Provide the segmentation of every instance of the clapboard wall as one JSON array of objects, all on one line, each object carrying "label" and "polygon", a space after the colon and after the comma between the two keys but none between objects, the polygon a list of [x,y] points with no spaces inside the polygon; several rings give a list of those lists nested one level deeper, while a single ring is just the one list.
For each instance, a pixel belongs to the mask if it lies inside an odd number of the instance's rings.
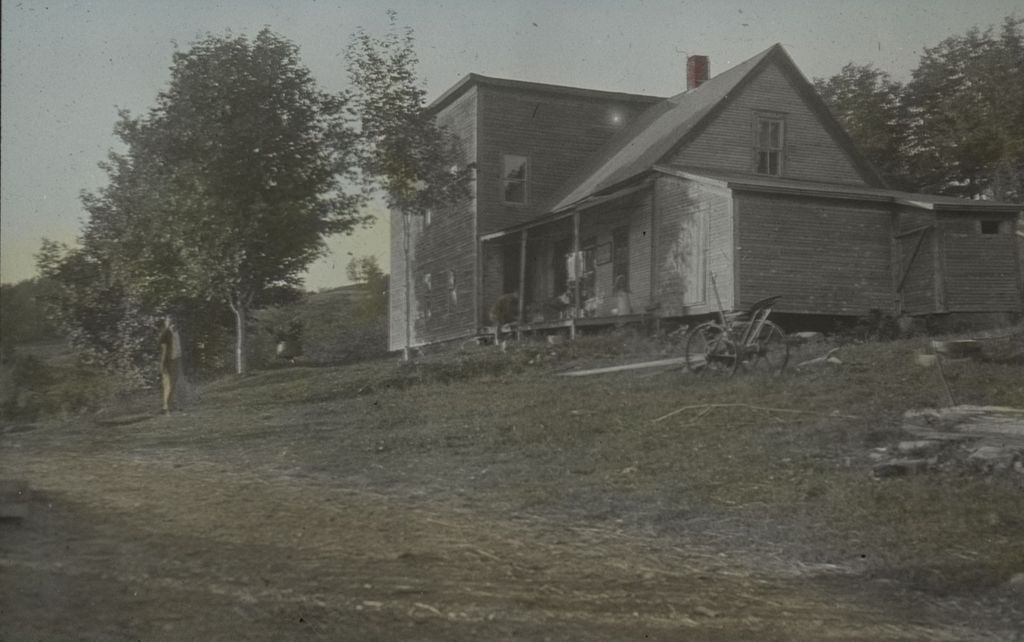
[{"label": "clapboard wall", "polygon": [[781,312],[839,315],[864,315],[874,308],[889,313],[894,312],[891,256],[892,212],[887,204],[736,191],[736,209],[739,307],[745,307],[764,297],[779,295],[783,297],[775,309]]},{"label": "clapboard wall", "polygon": [[[429,219],[417,215],[412,222],[410,252],[412,259],[411,282],[407,284],[402,217],[397,213],[391,213],[390,350],[402,349],[405,341],[405,288],[411,288],[412,346],[455,338],[476,332],[476,224],[475,220],[477,184],[473,182],[469,197],[461,202],[441,207],[431,212]],[[437,122],[456,137],[461,153],[460,164],[475,163],[477,156],[477,122],[478,96],[476,87],[471,87],[437,114]],[[448,287],[454,279],[454,294]]]},{"label": "clapboard wall", "polygon": [[[1020,277],[1020,266],[1016,258],[1015,235],[1015,221],[1013,215],[985,215],[945,212],[938,215],[941,250],[942,281],[945,295],[945,312],[1017,312],[1021,310]],[[987,229],[994,233],[984,233],[982,223],[987,222]]]},{"label": "clapboard wall", "polygon": [[[479,142],[477,163],[479,234],[495,232],[544,214],[543,207],[550,204],[557,190],[635,117],[659,99],[602,92],[561,92],[556,88],[546,91],[483,83],[479,87]],[[509,204],[504,202],[502,191],[502,157],[507,154],[527,157],[528,161],[527,195],[526,204]]]},{"label": "clapboard wall", "polygon": [[774,61],[767,66],[732,98],[720,114],[672,159],[673,164],[734,172],[755,173],[755,119],[759,113],[784,119],[784,148],[782,177],[795,179],[845,184],[865,184],[865,180],[841,145],[823,125],[822,121],[798,92],[790,79]]}]

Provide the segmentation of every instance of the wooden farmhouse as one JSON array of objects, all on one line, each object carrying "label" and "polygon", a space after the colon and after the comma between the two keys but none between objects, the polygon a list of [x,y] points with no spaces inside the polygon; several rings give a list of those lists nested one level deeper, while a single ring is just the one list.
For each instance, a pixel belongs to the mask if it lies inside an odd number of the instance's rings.
[{"label": "wooden farmhouse", "polygon": [[487,333],[494,304],[505,294],[517,295],[510,314],[521,328],[544,329],[608,324],[653,317],[681,318],[746,307],[765,296],[782,295],[775,311],[795,315],[863,316],[874,310],[894,315],[1021,312],[1021,277],[1015,241],[1017,205],[892,191],[862,156],[780,44],[710,79],[706,56],[688,59],[687,90],[669,99],[468,75],[436,100],[430,109],[460,140],[465,161],[477,167],[470,200],[420,217],[392,212],[390,334],[391,350]]}]

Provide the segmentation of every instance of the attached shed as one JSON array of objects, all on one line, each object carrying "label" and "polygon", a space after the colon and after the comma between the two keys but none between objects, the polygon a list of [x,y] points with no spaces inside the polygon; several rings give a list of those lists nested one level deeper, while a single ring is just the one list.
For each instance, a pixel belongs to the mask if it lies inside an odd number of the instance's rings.
[{"label": "attached shed", "polygon": [[898,213],[898,229],[895,246],[897,273],[897,313],[922,314],[961,312],[1021,312],[1021,266],[1016,256],[1015,241],[1019,206],[938,197],[923,202],[921,195],[914,195],[914,200],[901,200]]},{"label": "attached shed", "polygon": [[[1014,250],[1019,205],[915,194],[877,188],[722,174],[660,165],[655,169],[679,182],[661,192],[690,196],[659,199],[656,231],[682,230],[682,238],[694,239],[683,262],[674,257],[677,250],[664,238],[658,264],[671,267],[658,275],[666,311],[675,310],[670,300],[694,302],[681,308],[683,314],[699,314],[710,311],[700,304],[700,293],[713,285],[726,307],[743,308],[766,296],[782,295],[776,310],[789,313],[858,316],[874,309],[893,314],[919,315],[955,312],[1022,312],[1021,267]],[[691,284],[684,291],[669,284],[684,280]],[[699,284],[699,274],[706,273],[707,281]]]}]

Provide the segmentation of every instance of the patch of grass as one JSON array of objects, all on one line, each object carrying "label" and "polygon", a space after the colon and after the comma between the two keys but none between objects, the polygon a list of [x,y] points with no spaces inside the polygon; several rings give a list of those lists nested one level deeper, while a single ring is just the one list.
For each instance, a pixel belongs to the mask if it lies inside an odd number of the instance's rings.
[{"label": "patch of grass", "polygon": [[[529,342],[501,348],[458,347],[401,365],[394,357],[342,366],[278,368],[214,382],[202,388],[202,399],[156,443],[182,445],[226,457],[241,457],[250,465],[285,466],[326,475],[353,476],[362,484],[401,485],[506,514],[551,514],[567,520],[611,521],[657,535],[696,530],[710,537],[729,537],[750,548],[767,548],[801,560],[851,565],[872,575],[939,592],[988,588],[1024,570],[1024,495],[1016,472],[976,479],[945,474],[881,481],[872,480],[867,450],[901,439],[901,416],[907,409],[946,406],[946,394],[937,370],[917,367],[912,355],[926,346],[926,339],[842,345],[836,355],[844,363],[789,371],[780,376],[697,377],[681,372],[633,372],[581,378],[556,377],[556,370],[605,359],[638,360],[645,355],[660,358],[661,345],[641,342],[625,333],[606,333],[561,346]],[[950,363],[945,372],[957,402],[1024,407],[1020,367],[993,362]],[[134,426],[109,436],[146,434]],[[685,406],[693,407],[660,422],[656,419]]]}]

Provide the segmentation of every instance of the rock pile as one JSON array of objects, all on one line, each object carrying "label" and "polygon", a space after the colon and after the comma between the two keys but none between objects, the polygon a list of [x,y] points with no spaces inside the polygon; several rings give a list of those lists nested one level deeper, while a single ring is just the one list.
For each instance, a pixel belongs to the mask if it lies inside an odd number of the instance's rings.
[{"label": "rock pile", "polygon": [[900,442],[890,447],[874,449],[868,456],[874,461],[873,474],[879,478],[903,476],[933,471],[945,471],[975,474],[989,474],[1011,471],[1024,475],[1024,409],[988,406],[973,406],[963,405],[941,409],[911,410],[904,414],[902,428],[917,439]]}]

